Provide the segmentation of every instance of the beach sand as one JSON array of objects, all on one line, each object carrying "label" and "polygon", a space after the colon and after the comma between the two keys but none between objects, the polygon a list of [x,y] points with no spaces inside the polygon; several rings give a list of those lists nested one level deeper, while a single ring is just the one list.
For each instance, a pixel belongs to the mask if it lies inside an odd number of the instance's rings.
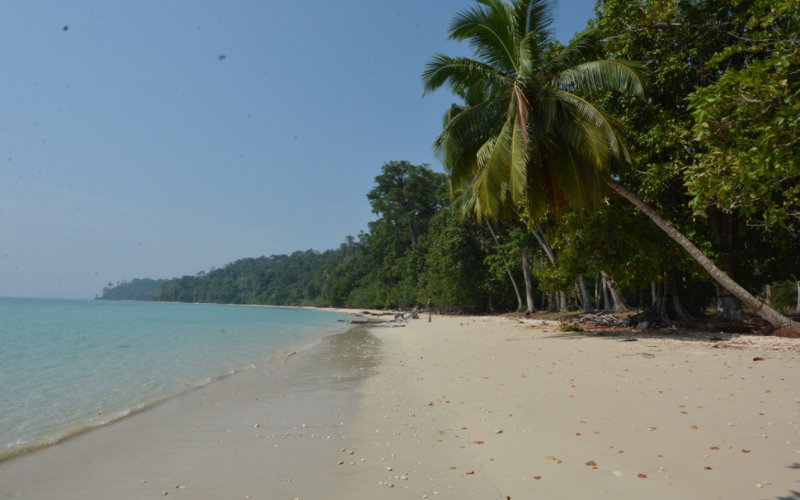
[{"label": "beach sand", "polygon": [[[351,438],[366,463],[347,472],[352,476],[344,498],[573,499],[578,498],[657,499],[798,499],[800,492],[800,342],[766,339],[757,347],[741,347],[742,339],[732,339],[727,348],[714,348],[714,342],[667,338],[649,338],[628,333],[608,338],[556,332],[556,324],[498,318],[434,317],[432,324],[422,318],[401,329],[374,329],[372,333],[381,340],[383,357],[379,369],[363,387]],[[767,348],[774,343],[783,346],[782,350]]]},{"label": "beach sand", "polygon": [[0,497],[83,499],[116,498],[312,499],[439,498],[466,499],[592,498],[637,499],[800,499],[800,341],[782,340],[782,350],[772,350],[770,340],[751,346],[676,338],[650,338],[630,333],[604,337],[554,331],[556,324],[497,317],[432,317],[412,321],[403,328],[373,327],[331,337],[318,346],[290,357],[286,366],[269,375],[230,377],[64,443],[0,464]]}]

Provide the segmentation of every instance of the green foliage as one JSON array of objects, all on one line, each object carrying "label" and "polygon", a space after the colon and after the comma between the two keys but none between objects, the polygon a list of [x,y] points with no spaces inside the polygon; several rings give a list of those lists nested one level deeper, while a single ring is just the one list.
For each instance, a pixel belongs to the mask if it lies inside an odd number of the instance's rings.
[{"label": "green foliage", "polygon": [[494,250],[484,230],[474,222],[460,223],[456,214],[443,207],[447,198],[444,175],[432,172],[427,166],[415,166],[405,162],[391,162],[384,165],[368,197],[379,219],[369,223],[370,233],[360,233],[358,239],[348,236],[339,248],[322,252],[311,250],[287,255],[242,259],[226,265],[222,268],[170,280],[137,280],[104,290],[104,298],[113,300],[133,298],[135,288],[146,282],[151,284],[150,295],[137,299],[180,302],[358,307],[412,306],[430,301],[436,306],[457,310],[481,311],[491,300],[494,307],[516,307],[508,277],[492,273],[485,262]]},{"label": "green foliage", "polygon": [[121,300],[144,301],[150,301],[155,300],[156,294],[160,286],[168,281],[164,279],[156,280],[147,278],[143,279],[134,279],[130,282],[124,281],[120,282],[115,286],[111,283],[102,289],[102,295],[95,298],[98,300]]},{"label": "green foliage", "polygon": [[617,135],[614,121],[581,96],[588,94],[613,90],[640,95],[644,92],[645,78],[642,64],[622,59],[602,60],[598,58],[599,48],[597,37],[591,32],[583,33],[565,47],[555,43],[552,26],[555,4],[548,0],[517,0],[512,3],[497,0],[482,2],[457,14],[450,27],[449,39],[469,42],[476,59],[435,54],[422,74],[424,91],[429,92],[445,86],[464,101],[464,105],[452,106],[445,116],[443,129],[433,147],[450,175],[453,195],[468,184],[474,193],[473,215],[495,219],[501,216],[504,205],[526,205],[526,211],[535,219],[549,209],[557,220],[566,202],[578,207],[595,207],[602,197],[604,169],[612,157],[624,162],[629,160],[626,148]]},{"label": "green foliage", "polygon": [[798,301],[798,287],[797,282],[791,281],[780,281],[772,286],[772,305],[775,309],[788,314],[793,314],[796,309]]},{"label": "green foliage", "polygon": [[728,69],[719,81],[692,94],[689,98],[695,119],[694,138],[703,145],[706,152],[696,156],[696,162],[686,170],[685,179],[689,193],[695,197],[690,204],[697,215],[704,216],[708,205],[716,205],[726,212],[737,211],[746,218],[769,227],[776,223],[785,227],[787,220],[800,221],[800,50],[795,45],[774,51],[768,59],[756,60],[743,70]]}]

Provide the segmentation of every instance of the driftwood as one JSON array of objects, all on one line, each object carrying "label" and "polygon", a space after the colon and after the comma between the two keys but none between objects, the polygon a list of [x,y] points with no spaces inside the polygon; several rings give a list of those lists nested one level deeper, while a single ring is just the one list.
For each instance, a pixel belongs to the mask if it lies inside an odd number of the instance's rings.
[{"label": "driftwood", "polygon": [[616,317],[610,314],[584,314],[576,316],[576,322],[590,325],[608,327],[625,327],[629,326],[627,321]]},{"label": "driftwood", "polygon": [[[387,321],[389,322],[404,323],[411,319],[419,319],[419,314],[425,311],[417,307],[413,307],[415,308],[408,312],[386,312],[376,313],[368,311],[362,311],[362,314],[366,314],[372,316],[378,317],[383,316],[394,316],[394,320]],[[374,323],[374,321],[364,321],[363,323],[371,322]]]}]

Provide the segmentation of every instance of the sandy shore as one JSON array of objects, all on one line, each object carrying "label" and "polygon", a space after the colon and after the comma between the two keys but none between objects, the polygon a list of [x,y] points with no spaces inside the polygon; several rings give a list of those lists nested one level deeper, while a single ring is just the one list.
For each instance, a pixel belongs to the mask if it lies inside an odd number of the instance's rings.
[{"label": "sandy shore", "polygon": [[800,499],[800,341],[778,341],[782,350],[773,350],[769,340],[753,346],[738,338],[714,348],[715,342],[643,337],[593,337],[559,332],[538,322],[495,318],[434,317],[432,324],[420,319],[401,329],[378,328],[371,331],[382,343],[381,367],[360,390],[362,395],[351,433],[353,454],[343,458],[358,465],[345,468],[350,480],[342,498],[390,498],[527,499],[531,498],[698,499]]},{"label": "sandy shore", "polygon": [[640,499],[800,499],[800,341],[780,340],[781,350],[771,349],[775,341],[747,341],[741,338],[719,343],[697,340],[558,333],[553,325],[502,318],[434,317],[430,324],[424,317],[401,328],[378,327],[332,336],[317,347],[290,357],[285,367],[267,375],[231,377],[121,421],[41,451],[0,464],[0,498],[73,499],[315,499],[436,498],[469,499],[589,498]]}]

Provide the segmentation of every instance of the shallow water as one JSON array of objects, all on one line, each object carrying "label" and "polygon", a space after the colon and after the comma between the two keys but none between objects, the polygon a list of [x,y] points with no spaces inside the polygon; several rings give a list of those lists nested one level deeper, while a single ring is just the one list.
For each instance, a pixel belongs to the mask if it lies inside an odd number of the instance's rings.
[{"label": "shallow water", "polygon": [[321,337],[345,331],[344,314],[307,309],[184,304],[0,298],[0,458],[56,442],[90,428],[101,426],[176,395],[238,371],[262,372],[277,367],[288,353],[312,344]]}]

